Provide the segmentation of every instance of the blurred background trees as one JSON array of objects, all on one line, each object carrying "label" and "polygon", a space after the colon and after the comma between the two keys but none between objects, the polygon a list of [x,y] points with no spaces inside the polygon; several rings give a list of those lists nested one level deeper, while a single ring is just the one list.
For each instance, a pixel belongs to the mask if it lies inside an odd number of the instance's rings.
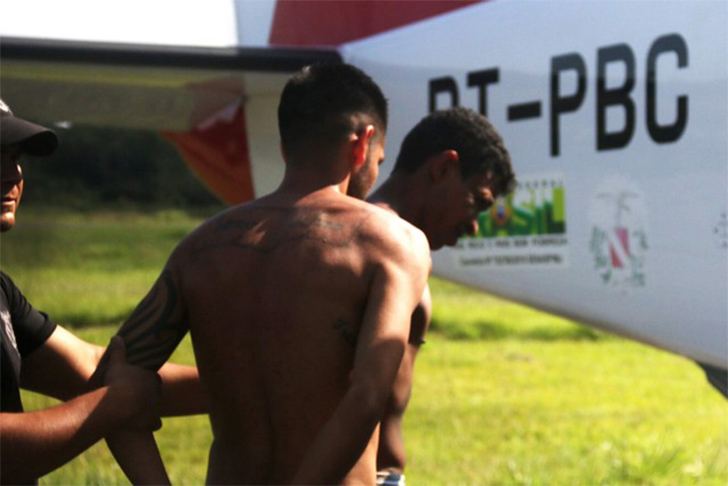
[{"label": "blurred background trees", "polygon": [[105,207],[150,211],[172,208],[186,210],[224,206],[194,175],[172,145],[154,132],[80,126],[76,125],[69,129],[55,128],[61,140],[59,149],[52,157],[27,159],[22,165],[27,179],[23,203],[37,207],[60,206],[81,210]]}]

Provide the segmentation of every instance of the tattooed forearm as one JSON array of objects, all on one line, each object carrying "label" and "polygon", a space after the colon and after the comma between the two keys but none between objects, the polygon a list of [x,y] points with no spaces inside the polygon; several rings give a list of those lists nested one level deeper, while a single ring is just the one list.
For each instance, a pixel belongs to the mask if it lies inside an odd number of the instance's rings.
[{"label": "tattooed forearm", "polygon": [[158,369],[167,360],[184,336],[188,329],[184,311],[179,297],[179,293],[169,270],[165,270],[157,281],[152,289],[135,310],[119,332],[124,339],[127,349],[127,359],[130,364],[142,366],[148,369]]}]

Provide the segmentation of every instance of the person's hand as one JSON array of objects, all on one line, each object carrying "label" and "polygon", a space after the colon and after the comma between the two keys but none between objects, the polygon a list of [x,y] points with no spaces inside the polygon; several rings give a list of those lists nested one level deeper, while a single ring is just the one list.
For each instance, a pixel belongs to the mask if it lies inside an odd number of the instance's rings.
[{"label": "person's hand", "polygon": [[115,336],[111,341],[109,346],[94,375],[97,380],[103,379],[103,385],[110,388],[110,397],[117,402],[119,413],[125,428],[149,430],[158,430],[161,426],[160,407],[161,380],[158,374],[127,363],[125,356],[125,344],[121,337]]}]

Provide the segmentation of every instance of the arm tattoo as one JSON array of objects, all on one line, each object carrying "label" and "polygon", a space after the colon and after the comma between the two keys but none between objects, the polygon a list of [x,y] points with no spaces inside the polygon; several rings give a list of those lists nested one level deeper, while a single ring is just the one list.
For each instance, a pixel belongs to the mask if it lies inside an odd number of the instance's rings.
[{"label": "arm tattoo", "polygon": [[332,326],[333,329],[337,330],[343,340],[349,345],[354,348],[356,348],[358,338],[358,334],[354,332],[349,329],[346,322],[342,319],[338,319]]},{"label": "arm tattoo", "polygon": [[151,291],[138,306],[118,333],[124,338],[127,350],[127,359],[129,363],[153,370],[160,368],[169,357],[187,332],[188,328],[181,305],[178,292],[170,271],[165,270],[155,284]]}]

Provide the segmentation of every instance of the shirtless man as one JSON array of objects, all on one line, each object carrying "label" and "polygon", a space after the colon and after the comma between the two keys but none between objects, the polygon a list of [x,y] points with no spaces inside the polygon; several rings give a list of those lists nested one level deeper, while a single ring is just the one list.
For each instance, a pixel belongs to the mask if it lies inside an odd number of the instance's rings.
[{"label": "shirtless man", "polygon": [[376,178],[383,156],[387,116],[386,101],[376,84],[360,70],[347,65],[321,65],[308,67],[292,78],[283,91],[279,107],[279,126],[286,169],[282,185],[272,194],[228,210],[207,221],[178,245],[152,290],[121,329],[129,362],[154,370],[163,364],[189,329],[202,384],[208,394],[214,442],[209,456],[208,484],[375,484],[378,425],[407,345],[410,317],[423,294],[430,268],[429,247],[423,233],[391,212],[345,195],[353,175],[367,192]]},{"label": "shirtless man", "polygon": [[[411,130],[404,140],[392,174],[368,200],[394,213],[422,230],[425,234],[432,249],[454,245],[460,236],[476,234],[478,229],[477,217],[481,212],[489,209],[496,198],[510,192],[515,184],[509,155],[500,136],[486,118],[462,107],[431,113]],[[411,394],[414,361],[430,324],[431,302],[428,286],[412,318],[411,331],[407,348],[380,427],[380,441],[377,460],[379,485],[404,486],[404,470],[406,459],[402,430],[402,419]],[[364,197],[361,192],[355,192],[359,186],[356,179],[350,187],[350,196]]]}]

